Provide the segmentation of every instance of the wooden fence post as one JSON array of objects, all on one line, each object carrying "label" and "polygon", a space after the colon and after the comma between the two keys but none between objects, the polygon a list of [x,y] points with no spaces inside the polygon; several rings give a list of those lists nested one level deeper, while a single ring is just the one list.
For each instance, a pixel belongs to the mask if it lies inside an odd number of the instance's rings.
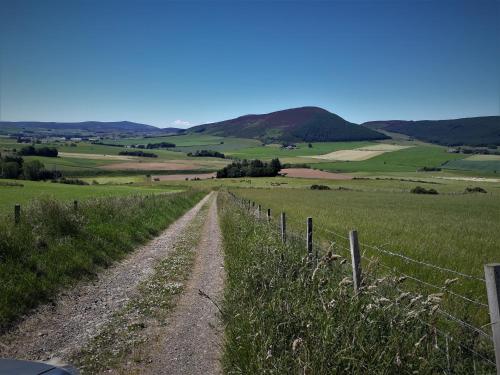
[{"label": "wooden fence post", "polygon": [[313,244],[313,226],[312,217],[308,217],[307,220],[307,226],[306,243],[309,260],[310,259],[312,258]]},{"label": "wooden fence post", "polygon": [[487,292],[491,326],[492,327],[493,341],[495,354],[497,375],[500,375],[500,263],[493,264],[486,264],[484,267],[485,276]]},{"label": "wooden fence post", "polygon": [[76,200],[74,200],[73,204],[74,206],[74,210],[77,211],[78,209],[78,201]]},{"label": "wooden fence post", "polygon": [[283,243],[286,243],[286,217],[285,212],[281,212],[281,238]]},{"label": "wooden fence post", "polygon": [[271,210],[269,207],[267,210],[267,221],[270,222],[271,220]]},{"label": "wooden fence post", "polygon": [[359,245],[358,239],[358,235],[356,230],[352,230],[349,234],[351,256],[352,262],[353,282],[355,291],[358,291],[361,285],[361,269]]},{"label": "wooden fence post", "polygon": [[15,224],[18,224],[20,222],[20,218],[21,208],[20,204],[15,204],[14,209],[14,220]]}]

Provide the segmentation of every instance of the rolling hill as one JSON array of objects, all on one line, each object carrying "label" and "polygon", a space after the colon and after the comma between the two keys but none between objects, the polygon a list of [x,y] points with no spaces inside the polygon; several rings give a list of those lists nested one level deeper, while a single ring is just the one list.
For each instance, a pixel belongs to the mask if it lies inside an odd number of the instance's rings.
[{"label": "rolling hill", "polygon": [[220,136],[229,136],[243,138],[256,138],[268,143],[284,141],[291,142],[303,141],[308,142],[331,141],[353,141],[387,139],[386,135],[371,129],[347,121],[337,115],[318,107],[301,107],[264,114],[252,114],[220,122],[205,124],[193,127],[186,131],[193,133],[201,133]]},{"label": "rolling hill", "polygon": [[362,125],[371,129],[403,134],[424,141],[449,146],[467,145],[474,146],[500,145],[500,116],[489,116],[485,117],[477,117],[443,120],[404,121],[400,120],[377,121],[367,122]]},{"label": "rolling hill", "polygon": [[77,122],[73,123],[69,122],[41,122],[28,121],[24,122],[0,122],[0,132],[5,133],[23,135],[61,136],[84,136],[114,134],[137,135],[144,135],[177,134],[185,130],[176,128],[166,128],[162,129],[154,126],[126,121],[114,122],[103,122],[95,121]]}]

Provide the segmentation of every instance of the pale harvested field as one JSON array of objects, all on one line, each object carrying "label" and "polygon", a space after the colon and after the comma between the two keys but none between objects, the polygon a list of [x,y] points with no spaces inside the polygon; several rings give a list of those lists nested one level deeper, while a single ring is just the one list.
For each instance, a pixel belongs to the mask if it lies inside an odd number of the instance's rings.
[{"label": "pale harvested field", "polygon": [[465,160],[476,161],[499,161],[500,159],[500,155],[482,155],[478,154],[476,155],[472,155],[466,158]]},{"label": "pale harvested field", "polygon": [[361,161],[369,159],[382,154],[387,151],[370,151],[357,149],[353,150],[343,150],[337,151],[323,155],[310,156],[312,157],[310,158],[326,160],[347,161]]},{"label": "pale harvested field", "polygon": [[207,161],[199,160],[201,161],[183,160],[174,160],[162,162],[150,162],[141,160],[136,162],[116,163],[100,167],[101,169],[110,170],[186,170],[209,169],[219,169],[226,165],[227,161]]},{"label": "pale harvested field", "polygon": [[406,146],[386,144],[379,144],[375,145],[366,146],[361,148],[349,150],[341,150],[322,155],[309,156],[311,158],[324,160],[347,161],[361,161],[370,159],[374,157],[382,154],[388,152],[396,151],[407,148],[412,146]]},{"label": "pale harvested field", "polygon": [[385,152],[396,151],[408,148],[413,146],[398,145],[388,144],[380,143],[382,144],[376,144],[359,148],[359,150],[376,151],[387,151]]},{"label": "pale harvested field", "polygon": [[137,160],[137,157],[128,156],[124,155],[111,155],[103,154],[81,153],[76,153],[60,152],[59,151],[58,156],[70,158],[88,159],[97,160]]},{"label": "pale harvested field", "polygon": [[153,175],[152,178],[154,179],[158,179],[161,181],[182,181],[186,179],[186,178],[191,179],[197,178],[202,179],[210,179],[216,176],[216,175],[215,171],[214,173],[192,174],[184,174],[162,175]]},{"label": "pale harvested field", "polygon": [[289,177],[304,178],[319,179],[342,180],[349,180],[354,177],[348,175],[336,173],[327,172],[313,169],[303,168],[287,168],[281,170],[280,174],[285,174]]},{"label": "pale harvested field", "polygon": [[438,179],[451,180],[462,181],[481,182],[492,182],[496,183],[500,182],[500,179],[494,178],[473,177],[446,177],[436,176],[434,177]]}]

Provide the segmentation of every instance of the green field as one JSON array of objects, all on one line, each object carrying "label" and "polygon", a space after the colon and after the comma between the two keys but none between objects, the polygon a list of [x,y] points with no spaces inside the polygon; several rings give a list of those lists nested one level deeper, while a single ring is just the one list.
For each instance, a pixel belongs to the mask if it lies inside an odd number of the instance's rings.
[{"label": "green field", "polygon": [[[15,203],[25,204],[34,199],[42,197],[49,197],[64,201],[71,201],[77,199],[87,199],[96,197],[115,196],[122,196],[134,194],[147,194],[179,191],[183,189],[163,185],[154,187],[146,185],[143,186],[139,185],[135,186],[125,185],[118,186],[114,185],[90,185],[86,186],[62,184],[58,183],[17,180],[0,180],[0,213],[7,212],[12,209]],[[23,186],[7,186],[8,182],[12,184],[16,183]]]},{"label": "green field", "polygon": [[[397,275],[406,274],[442,288],[447,279],[453,279],[456,275],[407,262],[398,257],[388,255],[371,247],[376,247],[405,255],[415,259],[461,272],[479,278],[483,277],[483,264],[498,262],[498,242],[497,235],[500,229],[498,214],[500,207],[500,192],[495,183],[485,186],[489,194],[462,194],[463,182],[430,186],[443,193],[435,196],[410,194],[408,190],[399,188],[419,185],[415,183],[384,180],[353,180],[352,184],[360,182],[358,189],[347,190],[315,191],[297,188],[293,189],[276,188],[272,189],[238,188],[233,190],[237,195],[256,202],[266,209],[270,207],[275,219],[282,210],[287,213],[289,227],[299,234],[304,233],[306,217],[313,217],[316,241],[324,247],[345,256],[349,255],[347,237],[350,230],[358,229],[362,252],[368,257],[375,257],[381,265],[376,268],[383,274],[394,268]],[[473,316],[478,324],[486,324],[488,320],[487,310],[469,304],[461,305],[463,301],[449,294],[445,304],[462,317]],[[486,304],[485,283],[461,277],[451,290]],[[432,294],[437,291],[410,281],[409,285]],[[364,259],[363,266],[369,265]]]},{"label": "green field", "polygon": [[[377,144],[373,142],[319,142],[317,143],[311,143],[312,147],[308,147],[308,143],[296,143],[297,148],[292,150],[282,149],[281,150],[280,145],[270,145],[258,147],[251,147],[228,153],[231,156],[243,159],[270,159],[278,157],[281,158],[287,158],[316,155],[320,155],[344,149],[351,149]],[[308,159],[309,162],[313,163],[317,160],[312,159]]]},{"label": "green field", "polygon": [[470,171],[483,174],[494,175],[498,173],[500,176],[500,160],[468,160],[466,159],[462,160],[453,160],[445,164],[443,167],[448,170],[465,171]]},{"label": "green field", "polygon": [[[458,374],[475,373],[490,373],[494,367],[492,346],[473,332],[456,327],[451,327],[436,313],[443,302],[437,295],[422,298],[417,292],[400,293],[405,281],[390,277],[381,278],[377,271],[377,264],[363,265],[363,287],[358,291],[353,290],[351,266],[348,255],[339,255],[335,248],[316,256],[306,257],[303,236],[291,236],[289,230],[286,244],[282,243],[279,232],[273,222],[265,219],[257,220],[244,202],[226,195],[220,195],[221,224],[224,240],[226,279],[226,291],[222,309],[225,331],[223,366],[226,373],[298,373],[325,374],[340,368],[340,373],[359,374],[433,374],[450,372]],[[443,329],[454,338],[449,340],[443,334]],[[473,351],[464,351],[464,344]]]},{"label": "green field", "polygon": [[447,153],[445,148],[437,146],[421,145],[397,151],[386,153],[364,161],[340,162],[321,163],[315,167],[330,171],[353,172],[414,172],[418,169],[424,167],[440,167],[448,161],[463,158],[464,155]]}]

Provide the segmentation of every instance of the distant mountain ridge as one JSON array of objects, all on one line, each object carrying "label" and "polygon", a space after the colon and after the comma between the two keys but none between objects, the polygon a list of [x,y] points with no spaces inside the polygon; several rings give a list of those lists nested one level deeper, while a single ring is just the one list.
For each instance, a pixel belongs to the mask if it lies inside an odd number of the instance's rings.
[{"label": "distant mountain ridge", "polygon": [[263,114],[253,114],[219,122],[200,125],[187,129],[187,133],[201,133],[220,136],[228,136],[244,138],[256,138],[266,142],[284,141],[293,142],[303,141],[308,142],[331,141],[353,141],[387,139],[386,135],[376,131],[347,121],[339,116],[319,107],[300,107]]},{"label": "distant mountain ridge", "polygon": [[54,135],[69,134],[73,135],[92,134],[128,133],[133,134],[177,134],[184,131],[184,129],[174,128],[160,128],[150,125],[127,121],[107,122],[94,121],[76,122],[48,122],[26,121],[11,122],[3,121],[0,124],[0,131],[3,127],[15,132],[33,132],[46,135],[53,133]]},{"label": "distant mountain ridge", "polygon": [[500,116],[484,116],[482,117],[477,117],[442,120],[430,120],[412,121],[398,120],[372,121],[361,124],[371,129],[403,134],[424,141],[449,146],[467,145],[474,146],[500,145]]}]

